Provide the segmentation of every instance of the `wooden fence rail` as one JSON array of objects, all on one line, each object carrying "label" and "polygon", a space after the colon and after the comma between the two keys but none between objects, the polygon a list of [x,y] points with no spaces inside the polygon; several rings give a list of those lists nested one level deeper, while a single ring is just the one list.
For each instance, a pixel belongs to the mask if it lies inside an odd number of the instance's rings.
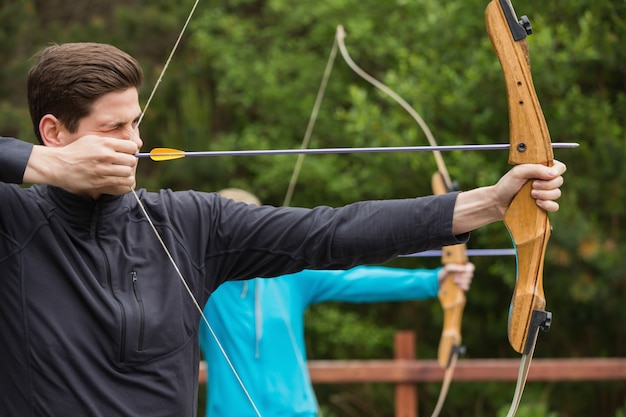
[{"label": "wooden fence rail", "polygon": [[[314,384],[361,383],[395,383],[395,417],[417,417],[417,396],[416,383],[431,382],[442,382],[444,371],[435,360],[415,360],[415,334],[410,331],[400,331],[395,334],[395,358],[391,360],[312,360],[308,362],[311,377]],[[527,381],[593,381],[626,380],[626,358],[599,358],[551,359],[535,358],[532,362]],[[459,359],[454,373],[453,382],[468,381],[516,381],[520,363],[519,359]],[[200,369],[200,383],[206,382],[206,369],[202,363]]]}]

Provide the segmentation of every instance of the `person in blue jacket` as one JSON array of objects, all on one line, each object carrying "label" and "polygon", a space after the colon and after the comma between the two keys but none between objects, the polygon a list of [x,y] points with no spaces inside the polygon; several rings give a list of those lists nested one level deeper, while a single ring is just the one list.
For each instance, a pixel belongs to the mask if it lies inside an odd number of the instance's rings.
[{"label": "person in blue jacket", "polygon": [[[363,303],[416,300],[437,297],[439,283],[448,272],[454,272],[457,285],[464,290],[468,290],[473,277],[474,265],[469,263],[464,265],[453,264],[434,269],[406,269],[375,266],[361,266],[346,270],[305,270],[268,280],[260,278],[242,281],[232,281],[222,284],[210,297],[204,309],[204,313],[216,335],[215,339],[204,322],[200,326],[200,346],[207,365],[207,392],[206,417],[240,417],[257,415],[256,407],[261,416],[280,417],[312,417],[318,415],[318,406],[308,371],[304,339],[304,313],[309,306],[328,301]],[[220,190],[222,196],[251,204],[261,205],[254,195],[238,189]],[[221,352],[223,347],[227,357]],[[231,369],[231,363],[237,374]]]}]

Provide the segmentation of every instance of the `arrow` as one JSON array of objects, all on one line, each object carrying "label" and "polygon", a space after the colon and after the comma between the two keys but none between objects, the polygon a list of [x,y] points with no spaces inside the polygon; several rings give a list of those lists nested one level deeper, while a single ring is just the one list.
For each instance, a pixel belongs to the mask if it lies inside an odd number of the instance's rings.
[{"label": "arrow", "polygon": [[[511,144],[488,144],[486,145],[459,145],[437,146],[411,146],[389,147],[324,148],[312,149],[286,149],[264,150],[239,150],[217,151],[186,151],[169,148],[154,148],[150,152],[138,153],[134,154],[138,158],[149,158],[155,161],[166,161],[188,157],[244,156],[272,155],[311,154],[334,154],[357,153],[380,153],[405,152],[459,151],[480,150],[480,151],[491,150],[508,150]],[[580,147],[579,143],[572,143],[565,142],[561,143],[552,143],[554,149],[568,149]]]},{"label": "arrow", "polygon": [[[514,248],[508,249],[467,249],[467,256],[490,256],[515,256],[516,252]],[[429,250],[421,252],[405,255],[399,255],[399,257],[442,257],[443,251],[441,250]]]}]

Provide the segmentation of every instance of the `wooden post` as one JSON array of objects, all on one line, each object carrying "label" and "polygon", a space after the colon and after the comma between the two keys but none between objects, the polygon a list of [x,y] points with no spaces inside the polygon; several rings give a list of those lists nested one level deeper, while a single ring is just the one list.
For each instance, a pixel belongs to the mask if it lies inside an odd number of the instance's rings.
[{"label": "wooden post", "polygon": [[[417,390],[415,384],[411,383],[398,383],[395,387],[395,417],[417,417]],[[394,336],[394,348],[395,352],[394,356],[396,361],[411,361],[415,360],[415,335],[413,331],[397,331]]]}]

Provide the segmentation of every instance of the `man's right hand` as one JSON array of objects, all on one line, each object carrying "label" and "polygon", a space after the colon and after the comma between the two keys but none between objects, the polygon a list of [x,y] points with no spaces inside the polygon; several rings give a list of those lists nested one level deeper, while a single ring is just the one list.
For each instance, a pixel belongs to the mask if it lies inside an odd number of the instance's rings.
[{"label": "man's right hand", "polygon": [[62,147],[34,146],[24,174],[24,183],[47,184],[57,186],[76,194],[88,195],[97,198],[103,194],[112,194],[116,195],[128,193],[131,187],[135,187],[135,173],[138,159],[133,155],[139,151],[137,144],[133,141],[125,139],[119,139],[88,135]]}]

